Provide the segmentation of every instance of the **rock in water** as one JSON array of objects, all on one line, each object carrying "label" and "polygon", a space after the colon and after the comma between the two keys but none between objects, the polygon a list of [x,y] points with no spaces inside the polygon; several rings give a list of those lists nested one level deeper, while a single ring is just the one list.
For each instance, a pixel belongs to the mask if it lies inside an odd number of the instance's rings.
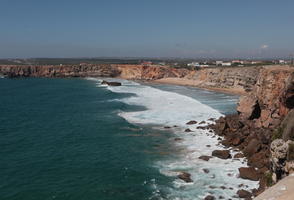
[{"label": "rock in water", "polygon": [[215,150],[212,152],[212,156],[214,156],[222,159],[226,159],[231,158],[231,155],[229,150]]},{"label": "rock in water", "polygon": [[205,197],[204,200],[215,200],[215,197],[210,195],[209,195]]},{"label": "rock in water", "polygon": [[190,125],[197,124],[197,121],[193,120],[190,121],[185,124]]},{"label": "rock in water", "polygon": [[104,80],[100,83],[102,84],[112,86],[120,86],[123,85],[119,82],[109,82]]},{"label": "rock in water", "polygon": [[250,192],[242,189],[243,190],[238,190],[237,193],[240,198],[246,198],[246,199],[251,197],[252,195]]},{"label": "rock in water", "polygon": [[199,159],[201,159],[205,161],[209,161],[209,159],[213,157],[209,156],[208,156],[202,155],[204,156],[200,156]]},{"label": "rock in water", "polygon": [[191,178],[191,174],[190,174],[186,172],[181,172],[178,176],[179,179],[181,179],[187,183],[193,182],[193,180]]}]

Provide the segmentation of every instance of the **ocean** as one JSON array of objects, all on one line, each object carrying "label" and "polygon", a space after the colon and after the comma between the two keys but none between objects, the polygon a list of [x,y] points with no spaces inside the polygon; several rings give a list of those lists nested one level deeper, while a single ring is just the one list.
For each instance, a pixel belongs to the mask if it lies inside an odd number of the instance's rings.
[{"label": "ocean", "polygon": [[[121,82],[123,86],[115,87],[100,85],[101,79],[96,78],[54,79],[38,78],[16,79],[9,79],[1,78],[0,84],[0,199],[11,200],[45,200],[49,199],[64,200],[154,200],[183,200],[202,199],[209,194],[219,197],[238,199],[235,195],[241,184],[248,189],[257,187],[258,183],[238,178],[238,167],[246,166],[245,160],[239,159],[222,160],[215,157],[206,162],[197,158],[202,155],[210,155],[213,150],[225,148],[219,144],[218,137],[206,130],[197,129],[197,125],[185,125],[189,120],[203,121],[207,124],[214,123],[208,119],[218,117],[235,112],[238,96],[220,93],[190,87],[143,83],[114,79]],[[187,183],[176,177],[181,172],[190,173],[194,183]],[[193,132],[184,132],[188,127]]]}]

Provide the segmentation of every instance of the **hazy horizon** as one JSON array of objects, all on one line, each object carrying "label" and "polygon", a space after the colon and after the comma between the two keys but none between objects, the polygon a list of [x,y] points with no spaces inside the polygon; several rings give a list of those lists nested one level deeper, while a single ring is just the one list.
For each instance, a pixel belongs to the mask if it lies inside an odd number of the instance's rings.
[{"label": "hazy horizon", "polygon": [[289,58],[294,52],[294,28],[293,23],[294,15],[293,10],[294,2],[289,0],[280,1],[268,0],[255,1],[251,0],[245,2],[229,0],[216,2],[211,0],[205,1],[197,1],[187,0],[183,1],[163,0],[138,1],[132,0],[119,1],[109,0],[96,1],[92,0],[82,1],[57,0],[45,1],[29,0],[25,1],[15,0],[3,0],[0,9],[0,58],[97,58],[101,57],[118,58],[178,58],[211,59],[223,58],[260,59]]}]

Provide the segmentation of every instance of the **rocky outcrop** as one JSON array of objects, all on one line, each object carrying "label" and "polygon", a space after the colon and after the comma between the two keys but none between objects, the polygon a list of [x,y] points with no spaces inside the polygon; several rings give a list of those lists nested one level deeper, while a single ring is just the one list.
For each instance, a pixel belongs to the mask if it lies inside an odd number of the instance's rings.
[{"label": "rocky outcrop", "polygon": [[104,80],[100,83],[103,85],[116,86],[120,86],[123,85],[119,82],[107,81]]}]

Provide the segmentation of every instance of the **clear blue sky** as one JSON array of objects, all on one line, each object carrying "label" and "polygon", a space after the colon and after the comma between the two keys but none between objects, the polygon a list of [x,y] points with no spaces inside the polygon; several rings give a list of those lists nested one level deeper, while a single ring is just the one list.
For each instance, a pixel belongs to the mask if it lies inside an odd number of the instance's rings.
[{"label": "clear blue sky", "polygon": [[272,57],[287,57],[290,53],[294,53],[294,0],[0,0],[0,58],[48,57],[100,57],[104,56],[129,57],[191,57],[196,58],[205,57],[255,57],[259,58]]}]

